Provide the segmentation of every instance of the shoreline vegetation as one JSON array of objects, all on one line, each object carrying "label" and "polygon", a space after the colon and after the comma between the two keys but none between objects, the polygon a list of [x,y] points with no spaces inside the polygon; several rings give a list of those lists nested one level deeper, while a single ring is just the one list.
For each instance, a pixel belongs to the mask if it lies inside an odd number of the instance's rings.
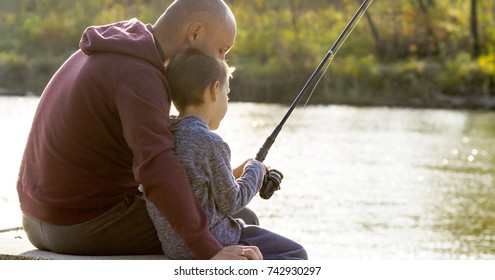
[{"label": "shoreline vegetation", "polygon": [[[310,99],[308,104],[341,104],[359,106],[374,106],[495,110],[495,2],[488,0],[398,0],[391,2],[375,1],[338,53]],[[235,48],[228,56],[229,64],[237,67],[231,85],[231,101],[291,104],[294,99],[358,7],[361,1],[351,0],[330,1],[326,0],[302,1],[263,0],[247,1],[225,0],[237,17],[238,31]],[[154,22],[171,0],[89,0],[84,2],[73,0],[7,0],[0,3],[0,33],[4,39],[0,41],[0,95],[39,95],[53,74],[77,47],[81,34],[87,26],[110,23],[135,17],[144,22]]]},{"label": "shoreline vegetation", "polygon": [[[315,105],[346,105],[360,107],[381,107],[379,106],[394,108],[394,107],[401,108],[456,109],[469,110],[495,110],[495,96],[449,96],[438,93],[432,95],[426,100],[419,97],[405,97],[408,99],[377,98],[365,93],[359,96],[359,92],[350,97],[342,97],[342,95],[322,101],[317,97],[313,97],[308,104]],[[0,88],[0,97],[3,96],[17,97],[40,96],[40,95],[30,91],[25,91],[21,89],[10,89]],[[290,105],[290,102],[278,101],[260,101],[252,100],[248,98],[245,99],[241,98],[230,98],[231,101],[236,102],[276,103],[281,104]],[[298,92],[292,92],[294,99]]]}]

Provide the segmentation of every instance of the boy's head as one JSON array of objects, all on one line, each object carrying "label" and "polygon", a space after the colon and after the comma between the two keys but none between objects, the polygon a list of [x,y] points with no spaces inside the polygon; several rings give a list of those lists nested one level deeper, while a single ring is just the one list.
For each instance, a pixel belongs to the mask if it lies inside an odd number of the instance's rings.
[{"label": "boy's head", "polygon": [[229,67],[225,61],[211,56],[202,49],[193,47],[188,47],[169,60],[166,66],[166,73],[171,89],[171,96],[175,106],[180,113],[183,113],[187,106],[199,106],[205,103],[211,102],[213,97],[214,106],[217,106],[214,111],[224,111],[221,115],[221,119],[225,114],[227,107],[227,95],[229,91],[229,79],[234,69]]}]

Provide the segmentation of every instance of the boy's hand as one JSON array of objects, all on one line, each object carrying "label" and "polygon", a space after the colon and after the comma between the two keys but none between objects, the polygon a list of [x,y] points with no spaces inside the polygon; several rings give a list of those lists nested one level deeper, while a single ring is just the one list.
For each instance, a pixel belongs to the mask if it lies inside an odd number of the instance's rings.
[{"label": "boy's hand", "polygon": [[[251,158],[245,161],[239,166],[237,168],[233,169],[233,174],[235,179],[237,179],[241,177],[244,170],[245,165],[250,161],[255,159]],[[265,165],[265,173],[266,175],[268,169]]]},{"label": "boy's hand", "polygon": [[249,159],[245,161],[241,164],[241,165],[234,169],[233,170],[233,174],[235,179],[236,179],[240,178],[243,172],[244,168],[244,167],[249,160]]}]

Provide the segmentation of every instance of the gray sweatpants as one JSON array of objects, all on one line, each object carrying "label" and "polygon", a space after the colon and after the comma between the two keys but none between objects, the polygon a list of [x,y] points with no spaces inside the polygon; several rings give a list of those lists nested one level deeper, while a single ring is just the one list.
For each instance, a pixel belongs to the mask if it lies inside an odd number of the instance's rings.
[{"label": "gray sweatpants", "polygon": [[26,233],[31,243],[36,247],[42,250],[51,251],[64,254],[91,255],[159,255],[163,254],[160,242],[157,236],[156,230],[151,220],[148,215],[145,202],[141,197],[137,195],[126,199],[112,208],[112,209],[90,221],[79,224],[67,226],[61,226],[49,224],[31,216],[23,214],[23,225]]}]

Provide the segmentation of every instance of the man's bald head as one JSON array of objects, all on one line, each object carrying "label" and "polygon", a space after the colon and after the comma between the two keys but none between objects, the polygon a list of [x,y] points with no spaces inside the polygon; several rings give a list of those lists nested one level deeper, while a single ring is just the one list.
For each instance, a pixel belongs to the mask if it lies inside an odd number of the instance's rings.
[{"label": "man's bald head", "polygon": [[179,30],[186,25],[199,20],[207,22],[211,22],[213,20],[220,20],[225,19],[232,14],[226,4],[221,0],[175,0],[162,15],[155,24],[156,28],[162,24],[167,28],[174,30]]},{"label": "man's bald head", "polygon": [[[227,51],[233,46],[236,30],[235,17],[227,5],[221,0],[175,0],[161,16],[154,25],[153,32],[155,36],[162,45],[166,57],[169,58],[186,46],[192,45],[208,49],[211,54],[217,56],[224,58],[225,54],[216,54],[217,48],[211,44],[222,44],[217,47]],[[219,40],[225,42],[213,42]]]}]

